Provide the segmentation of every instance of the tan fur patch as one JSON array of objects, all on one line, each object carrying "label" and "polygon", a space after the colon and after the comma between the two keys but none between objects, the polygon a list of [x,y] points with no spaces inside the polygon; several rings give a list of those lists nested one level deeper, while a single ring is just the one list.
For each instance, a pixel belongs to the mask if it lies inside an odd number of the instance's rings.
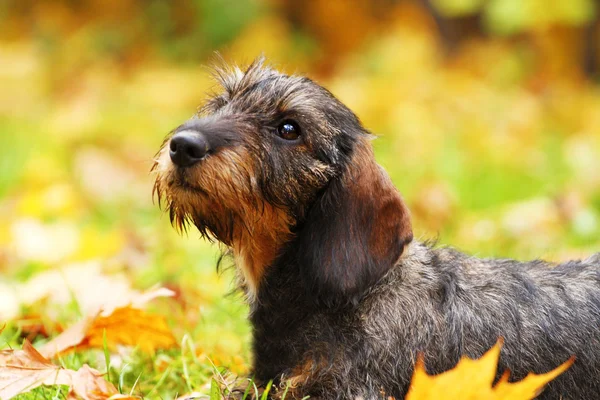
[{"label": "tan fur patch", "polygon": [[245,216],[247,225],[252,227],[251,231],[242,228],[235,231],[232,245],[234,257],[244,276],[244,280],[248,286],[248,293],[251,297],[256,295],[258,287],[267,268],[278,254],[279,249],[288,241],[291,236],[289,229],[290,219],[286,213],[265,203],[261,210],[254,208],[247,210]]},{"label": "tan fur patch", "polygon": [[[330,368],[329,360],[322,356],[316,358],[309,356],[303,362],[294,368],[289,376],[282,376],[278,391],[274,393],[274,398],[279,398],[283,392],[286,392],[286,398],[297,399],[301,399],[305,397],[306,393],[306,385],[318,378],[320,384],[326,387],[330,385],[333,386],[329,381],[332,377],[325,372]],[[320,345],[316,344],[317,348]],[[322,351],[327,351],[323,349]]]},{"label": "tan fur patch", "polygon": [[[241,271],[245,287],[250,298],[255,296],[267,266],[275,259],[278,251],[291,236],[289,229],[291,219],[285,210],[272,206],[257,196],[259,189],[253,177],[254,166],[251,157],[243,147],[226,148],[208,157],[196,166],[186,170],[185,181],[191,188],[186,188],[177,175],[179,173],[170,160],[167,142],[156,157],[154,169],[158,175],[155,186],[159,199],[164,198],[171,210],[174,225],[180,229],[185,229],[186,221],[193,222],[196,216],[209,221],[218,232],[214,232],[221,241],[232,248],[235,261]],[[224,224],[232,222],[231,232],[225,237],[219,236],[219,232],[227,232],[229,227]],[[229,217],[234,219],[228,222]]]}]

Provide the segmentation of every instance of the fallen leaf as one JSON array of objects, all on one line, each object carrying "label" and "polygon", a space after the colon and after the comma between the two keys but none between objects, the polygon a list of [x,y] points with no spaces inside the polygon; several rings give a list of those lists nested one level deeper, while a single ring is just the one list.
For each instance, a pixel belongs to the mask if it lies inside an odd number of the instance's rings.
[{"label": "fallen leaf", "polygon": [[87,365],[85,365],[73,374],[71,390],[69,393],[69,399],[97,400],[130,399],[140,400],[136,397],[120,394],[112,383],[106,381],[101,373]]},{"label": "fallen leaf", "polygon": [[23,339],[27,339],[31,342],[34,342],[36,338],[40,337],[45,338],[49,338],[51,332],[62,331],[60,324],[45,320],[43,316],[35,313],[27,313],[22,316],[13,320],[14,324],[19,327],[20,332],[19,337]]},{"label": "fallen leaf", "polygon": [[45,358],[33,347],[29,341],[25,340],[22,350],[17,351],[9,350],[0,351],[0,399],[7,400],[19,394],[33,389],[42,385],[71,385],[71,372],[55,365]]},{"label": "fallen leaf", "polygon": [[526,400],[535,398],[543,389],[546,384],[569,368],[575,360],[572,358],[548,373],[538,375],[530,373],[523,380],[516,382],[508,382],[509,375],[508,371],[503,375],[496,385],[492,387],[496,372],[502,342],[500,341],[480,358],[475,360],[463,357],[455,368],[440,374],[431,376],[426,373],[423,358],[419,357],[416,364],[410,388],[405,400],[428,400],[451,399],[474,400],[478,399],[495,400]]},{"label": "fallen leaf", "polygon": [[521,381],[515,382],[508,382],[509,376],[509,372],[505,372],[494,388],[495,395],[496,395],[495,399],[532,399],[541,393],[546,384],[561,374],[572,365],[574,361],[574,357],[573,357],[555,369],[547,373],[538,375],[530,373]]},{"label": "fallen leaf", "polygon": [[110,306],[106,305],[102,307],[101,314],[105,316],[111,315],[115,309],[129,305],[130,307],[141,309],[149,302],[160,297],[171,297],[176,294],[173,290],[163,287],[153,287],[142,293],[132,291],[127,298],[123,298],[121,302],[114,301]]},{"label": "fallen leaf", "polygon": [[109,348],[114,348],[118,345],[125,345],[136,346],[143,351],[151,353],[160,348],[168,348],[174,346],[176,342],[172,333],[167,324],[164,316],[151,314],[139,309],[128,307],[114,309],[111,315],[106,316],[99,314],[94,317],[83,320],[70,327],[40,349],[41,353],[49,357],[76,348],[80,349],[91,347],[100,348],[104,347],[104,335],[106,335],[106,343]]},{"label": "fallen leaf", "polygon": [[65,385],[70,386],[69,399],[98,400],[105,400],[120,399],[133,400],[138,398],[120,394],[114,385],[104,379],[103,374],[85,364],[77,371],[66,369],[55,365],[36,350],[29,341],[25,339],[22,350],[6,350],[0,351],[0,399],[8,400],[19,394],[24,393],[43,385]]},{"label": "fallen leaf", "polygon": [[147,352],[153,352],[158,348],[168,348],[174,346],[176,343],[163,315],[153,315],[142,310],[129,307],[116,309],[110,316],[105,317],[101,316],[93,321],[88,331],[87,336],[88,342],[91,347],[103,347],[104,333],[106,330],[106,339],[109,347],[114,347],[119,344],[134,345]]},{"label": "fallen leaf", "polygon": [[[175,295],[169,289],[157,287],[141,292],[132,288],[131,284],[125,276],[117,274],[107,275],[102,271],[102,263],[98,261],[89,261],[69,265],[57,270],[46,271],[36,275],[24,284],[16,285],[11,290],[6,292],[8,304],[11,305],[11,298],[16,305],[30,305],[47,298],[52,305],[65,305],[75,300],[84,315],[94,315],[100,311],[105,315],[111,314],[114,309],[131,305],[135,307],[141,307],[149,301],[157,297],[167,297]],[[0,307],[0,318],[9,318],[11,309],[7,309],[7,316],[3,312],[3,303]],[[0,292],[0,300],[4,300],[5,293]],[[50,314],[49,318],[56,317]]]},{"label": "fallen leaf", "polygon": [[88,325],[91,323],[90,319],[86,318],[74,324],[50,341],[48,342],[39,349],[40,353],[49,358],[51,358],[57,355],[82,344],[86,341],[86,333],[88,329]]}]

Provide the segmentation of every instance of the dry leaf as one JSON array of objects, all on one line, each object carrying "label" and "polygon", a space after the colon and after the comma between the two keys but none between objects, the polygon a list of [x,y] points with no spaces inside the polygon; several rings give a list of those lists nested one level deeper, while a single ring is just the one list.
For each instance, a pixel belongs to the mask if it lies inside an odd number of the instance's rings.
[{"label": "dry leaf", "polygon": [[431,376],[426,373],[422,356],[417,361],[410,388],[406,400],[430,400],[451,399],[474,400],[482,399],[491,400],[524,400],[532,399],[541,392],[546,384],[569,368],[575,360],[572,358],[548,373],[538,375],[531,373],[523,380],[516,382],[508,382],[508,370],[493,388],[492,386],[496,372],[502,342],[500,340],[495,346],[483,355],[480,359],[474,360],[463,357],[454,369],[448,371],[438,375]]},{"label": "dry leaf", "polygon": [[42,385],[71,385],[71,372],[55,365],[45,358],[29,343],[26,339],[23,345],[23,350],[18,351],[8,350],[0,351],[0,399],[7,400],[19,394],[30,390]]},{"label": "dry leaf", "polygon": [[36,350],[29,341],[25,340],[22,350],[6,350],[0,351],[0,399],[8,400],[19,394],[27,392],[42,385],[70,385],[69,399],[98,400],[122,399],[131,400],[138,398],[119,394],[115,386],[103,378],[103,374],[85,365],[77,371],[69,370],[55,365]]},{"label": "dry leaf", "polygon": [[80,398],[84,400],[131,399],[139,400],[138,398],[120,394],[118,392],[114,385],[104,379],[102,374],[86,365],[85,365],[77,371],[73,373],[73,381],[70,393],[69,394],[69,399],[76,399]]},{"label": "dry leaf", "polygon": [[[173,292],[166,288],[156,287],[143,292],[133,289],[128,279],[123,275],[106,275],[102,270],[102,263],[98,261],[89,261],[69,265],[57,270],[49,270],[36,275],[26,283],[14,286],[13,290],[7,291],[9,297],[4,300],[4,292],[0,296],[1,300],[10,302],[12,296],[14,305],[12,309],[21,304],[29,305],[46,298],[52,305],[61,305],[68,304],[75,300],[85,316],[94,315],[100,311],[105,315],[109,315],[114,309],[130,305],[140,308],[149,301],[157,297],[165,297],[174,296]],[[3,312],[4,307],[0,306],[0,319],[8,318]]]},{"label": "dry leaf", "polygon": [[60,353],[64,352],[69,349],[71,349],[85,342],[87,329],[90,323],[90,319],[84,319],[76,323],[48,342],[39,349],[40,353],[49,358],[51,358]]},{"label": "dry leaf", "polygon": [[174,346],[176,342],[167,324],[164,316],[150,314],[144,311],[130,307],[123,307],[113,310],[112,314],[106,316],[99,314],[96,317],[81,321],[71,327],[41,348],[41,353],[49,357],[76,348],[96,347],[101,349],[104,345],[104,337],[106,333],[106,341],[109,348],[114,348],[118,345],[127,345],[136,346],[146,352],[153,352],[159,348],[168,348]]}]

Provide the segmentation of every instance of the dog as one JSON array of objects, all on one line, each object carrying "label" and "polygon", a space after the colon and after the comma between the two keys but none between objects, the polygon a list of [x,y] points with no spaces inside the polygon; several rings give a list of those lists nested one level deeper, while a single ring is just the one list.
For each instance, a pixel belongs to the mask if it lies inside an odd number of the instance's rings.
[{"label": "dog", "polygon": [[371,144],[372,134],[363,127],[357,116],[327,90],[306,77],[282,74],[259,59],[243,70],[237,67],[218,67],[214,73],[223,89],[212,95],[194,117],[170,133],[156,156],[154,192],[179,230],[193,224],[205,238],[216,239],[230,249],[250,310],[249,318],[253,329],[253,366],[251,375],[259,385],[273,380],[274,387],[286,387],[286,398],[341,399],[403,398],[408,391],[417,356],[422,353],[428,374],[436,374],[453,368],[462,356],[478,358],[503,337],[498,376],[509,369],[513,380],[523,379],[529,372],[544,373],[575,356],[574,365],[546,386],[539,399],[593,399],[600,394],[600,253],[582,261],[572,261],[557,265],[542,261],[521,262],[505,259],[478,259],[452,249],[413,240],[409,210],[385,171],[376,163]]}]

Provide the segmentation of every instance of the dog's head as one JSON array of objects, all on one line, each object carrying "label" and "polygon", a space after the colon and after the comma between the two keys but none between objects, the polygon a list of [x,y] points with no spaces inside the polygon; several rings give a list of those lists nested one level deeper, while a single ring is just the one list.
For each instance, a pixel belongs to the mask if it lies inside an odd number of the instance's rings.
[{"label": "dog's head", "polygon": [[357,117],[328,91],[307,78],[286,75],[263,66],[260,59],[244,71],[237,68],[216,70],[222,90],[210,98],[195,117],[175,129],[167,138],[157,156],[154,169],[157,173],[155,192],[168,209],[173,224],[181,229],[191,222],[203,235],[214,238],[230,247],[243,276],[248,294],[255,294],[267,269],[282,253],[292,254],[301,266],[304,284],[317,296],[357,296],[382,276],[394,263],[412,237],[408,211],[387,175],[375,162],[369,141],[371,136],[362,126]]}]

